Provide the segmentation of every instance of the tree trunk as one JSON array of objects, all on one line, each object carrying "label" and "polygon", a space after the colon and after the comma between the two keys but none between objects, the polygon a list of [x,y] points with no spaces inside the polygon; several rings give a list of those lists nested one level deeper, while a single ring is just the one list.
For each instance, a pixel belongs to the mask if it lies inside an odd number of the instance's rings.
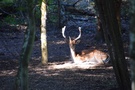
[{"label": "tree trunk", "polygon": [[132,16],[131,19],[131,24],[130,37],[130,51],[131,65],[130,63],[131,67],[131,73],[132,87],[131,85],[132,90],[135,90],[135,1],[134,0],[130,0],[131,4],[131,7],[130,12]]},{"label": "tree trunk", "polygon": [[[104,43],[105,38],[103,33],[103,29],[102,26],[103,26],[100,19],[99,14],[95,15],[97,16],[97,26],[96,39],[99,41],[103,41]],[[116,10],[116,14],[119,25],[120,27],[121,25],[120,15],[121,9],[121,2],[123,1],[119,0],[115,0],[115,8],[118,8]],[[121,31],[120,30],[120,32],[121,32]]]},{"label": "tree trunk", "polygon": [[121,90],[129,90],[131,89],[130,84],[129,74],[128,72],[127,65],[124,54],[123,44],[120,32],[120,26],[119,22],[117,18],[117,13],[116,15],[117,10],[115,9],[117,9],[115,5],[116,5],[116,1],[112,0],[95,0],[97,6],[99,11],[99,13],[103,27],[104,33],[107,41],[109,41],[107,37],[109,36],[111,41],[109,42],[111,43],[107,42],[108,47],[109,45],[109,50],[115,73],[116,77],[117,80]]},{"label": "tree trunk", "polygon": [[17,75],[16,79],[15,84],[14,90],[18,90],[20,86],[20,89],[22,90],[26,90],[30,89],[28,87],[28,66],[32,50],[34,42],[35,36],[35,28],[36,30],[35,26],[36,28],[35,23],[34,8],[34,1],[32,0],[26,0],[25,3],[26,1],[25,5],[26,9],[25,7],[27,17],[28,29],[27,29],[25,34],[24,41],[21,54],[20,57],[20,64]]},{"label": "tree trunk", "polygon": [[41,48],[42,60],[41,61],[43,65],[47,64],[48,60],[47,46],[47,42],[46,31],[46,23],[47,15],[46,4],[46,0],[42,0],[41,9]]}]

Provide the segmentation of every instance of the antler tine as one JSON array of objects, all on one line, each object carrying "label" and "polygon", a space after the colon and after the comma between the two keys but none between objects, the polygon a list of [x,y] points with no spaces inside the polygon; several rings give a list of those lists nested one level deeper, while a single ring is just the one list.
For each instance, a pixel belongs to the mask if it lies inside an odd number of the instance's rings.
[{"label": "antler tine", "polygon": [[66,26],[65,25],[62,29],[62,35],[65,39],[66,38],[65,33]]},{"label": "antler tine", "polygon": [[74,40],[78,40],[81,36],[81,27],[77,28],[79,29],[79,34],[77,38]]}]

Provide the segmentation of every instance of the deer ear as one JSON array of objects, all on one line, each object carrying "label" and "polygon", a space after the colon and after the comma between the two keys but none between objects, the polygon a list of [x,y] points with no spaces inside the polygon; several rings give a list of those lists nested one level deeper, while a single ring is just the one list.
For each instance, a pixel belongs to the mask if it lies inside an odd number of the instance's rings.
[{"label": "deer ear", "polygon": [[68,43],[70,41],[68,39],[64,39],[64,42]]},{"label": "deer ear", "polygon": [[67,39],[69,38],[65,38],[64,41],[66,43],[70,43],[68,42],[72,39],[71,38]]},{"label": "deer ear", "polygon": [[76,40],[76,42],[74,43],[79,44],[81,40]]}]

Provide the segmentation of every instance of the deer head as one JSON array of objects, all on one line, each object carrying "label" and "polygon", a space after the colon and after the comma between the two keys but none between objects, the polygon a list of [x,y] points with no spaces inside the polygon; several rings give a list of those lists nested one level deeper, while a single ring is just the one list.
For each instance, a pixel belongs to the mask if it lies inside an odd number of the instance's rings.
[{"label": "deer head", "polygon": [[[108,63],[109,59],[108,58],[109,55],[101,51],[97,50],[89,51],[91,50],[84,50],[80,53],[82,54],[77,54],[75,51],[75,46],[77,43],[77,41],[80,37],[81,39],[81,27],[79,27],[78,30],[79,30],[79,34],[78,37],[77,37],[74,39],[72,39],[69,35],[69,40],[68,38],[69,42],[69,46],[72,60],[76,63],[83,63],[96,64],[94,65],[98,64],[103,63],[101,64]],[[65,25],[62,29],[62,36],[66,39],[67,39],[65,35],[65,31],[66,27]]]},{"label": "deer head", "polygon": [[[71,55],[72,60],[75,62],[76,62],[75,58],[76,58],[75,46],[78,42],[77,41],[81,36],[81,27],[77,28],[79,29],[79,33],[78,37],[77,37],[74,39],[73,39],[69,36],[68,40],[70,41],[68,41]],[[65,25],[62,29],[62,36],[66,39],[67,39],[65,35],[65,31],[66,27]]]},{"label": "deer head", "polygon": [[[78,42],[78,40],[81,36],[81,27],[79,27],[79,33],[78,37],[77,37],[74,39],[72,39],[69,35],[69,40],[68,38],[69,42],[69,47],[74,50],[75,50],[75,46]],[[67,39],[65,35],[65,31],[66,27],[65,25],[62,29],[62,36],[66,39]]]}]

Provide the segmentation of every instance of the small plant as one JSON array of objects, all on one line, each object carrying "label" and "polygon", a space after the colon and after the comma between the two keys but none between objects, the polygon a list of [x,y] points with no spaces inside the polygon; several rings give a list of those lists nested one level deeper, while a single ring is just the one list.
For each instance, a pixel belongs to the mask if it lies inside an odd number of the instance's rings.
[{"label": "small plant", "polygon": [[18,24],[18,23],[15,17],[11,16],[8,16],[3,19],[4,23],[12,25],[14,25]]},{"label": "small plant", "polygon": [[50,14],[52,15],[48,15],[48,18],[50,22],[55,23],[58,21],[58,16],[54,14]]},{"label": "small plant", "polygon": [[1,0],[0,3],[12,3],[16,0]]}]

